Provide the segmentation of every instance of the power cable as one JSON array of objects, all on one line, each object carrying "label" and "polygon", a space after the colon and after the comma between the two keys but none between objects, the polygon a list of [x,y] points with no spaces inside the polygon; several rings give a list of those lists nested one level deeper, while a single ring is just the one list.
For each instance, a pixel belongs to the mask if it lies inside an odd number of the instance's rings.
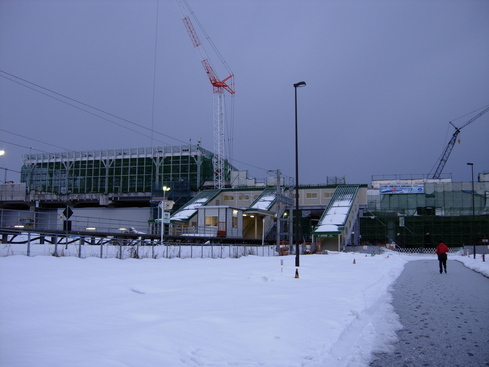
[{"label": "power cable", "polygon": [[151,147],[153,147],[153,139],[154,125],[155,105],[155,101],[156,79],[156,72],[157,56],[158,34],[159,12],[159,0],[157,0],[156,16],[155,35],[154,53],[153,66],[153,72],[152,105],[151,128],[152,135],[151,133]]},{"label": "power cable", "polygon": [[69,149],[52,144],[44,142],[40,140],[32,138],[16,133],[11,132],[0,128],[0,131],[17,136],[30,140],[43,144],[51,146],[57,148],[65,150],[71,150]]},{"label": "power cable", "polygon": [[[0,69],[0,72],[7,75],[0,74],[0,76],[6,79],[30,89],[34,91],[78,109],[128,130],[132,131],[143,136],[153,139],[153,137],[149,136],[102,116],[56,97],[40,90],[36,89],[37,88],[41,89],[53,94],[87,107],[96,111],[100,112],[142,128],[177,141],[183,144],[187,144],[187,142],[181,140],[159,132],[115,115],[69,97],[24,79]],[[260,170],[267,171],[267,169],[260,167],[234,159],[228,159],[232,162],[237,162]],[[1,140],[0,141],[5,142],[5,143],[42,152],[50,153],[45,151]],[[57,147],[55,145],[43,142],[41,143]],[[164,144],[168,144],[165,142],[160,140],[156,140]],[[58,147],[64,150],[69,150],[69,149]],[[23,136],[25,138],[35,140],[31,138]],[[234,131],[234,124],[232,124],[232,128]],[[234,103],[231,108],[234,109]],[[0,129],[0,130],[4,131],[6,130]],[[18,134],[16,135],[20,136],[22,135]]]},{"label": "power cable", "polygon": [[0,141],[1,142],[11,145],[20,147],[34,150],[45,153],[51,153],[43,150],[42,150],[31,147],[18,144],[7,141],[1,140]]},{"label": "power cable", "polygon": [[[1,72],[11,77],[10,78],[4,75],[0,75],[2,77],[30,89],[66,104],[109,122],[126,129],[151,139],[152,137],[130,128],[105,117],[99,115],[76,105],[68,102],[42,91],[29,86],[30,85],[66,99],[88,108],[136,126],[142,129],[147,130],[177,141],[181,143],[185,143],[184,141],[148,128],[142,125],[92,106],[90,105],[49,89],[19,77],[0,69]],[[168,144],[169,143],[159,140],[157,140],[164,144]],[[30,84],[28,85],[22,83],[24,83]]]}]

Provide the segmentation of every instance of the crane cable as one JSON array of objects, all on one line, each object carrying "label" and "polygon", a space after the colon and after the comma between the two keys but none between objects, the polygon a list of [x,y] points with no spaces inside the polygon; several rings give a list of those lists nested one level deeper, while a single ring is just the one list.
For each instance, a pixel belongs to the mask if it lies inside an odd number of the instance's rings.
[{"label": "crane cable", "polygon": [[[469,112],[457,118],[450,121],[449,120],[449,124],[453,126],[456,130],[460,132],[462,128],[466,127],[468,125],[474,121],[476,119],[470,119],[466,122],[460,127],[456,127],[454,123],[456,121],[466,117],[474,114],[489,107],[489,104],[486,105],[471,112]],[[434,168],[439,166],[441,161],[442,160],[446,150],[446,148],[445,148],[442,152],[432,167],[427,176],[431,176],[431,175],[434,170],[436,169]],[[445,141],[446,142],[447,138],[450,134],[449,130],[450,130],[448,125],[447,128],[447,133],[446,131]],[[443,144],[446,147],[446,143]]]},{"label": "crane cable", "polygon": [[[229,112],[224,114],[226,118],[224,122],[225,124],[225,142],[224,146],[225,152],[224,154],[228,161],[233,161],[234,139],[234,128],[235,124],[234,120],[235,104],[235,94],[231,94],[231,98]],[[188,12],[197,25],[200,31],[204,36],[208,43],[210,45],[228,74],[234,76],[234,74],[218,49],[192,9],[186,0],[176,0],[180,4],[185,6]],[[213,66],[209,58],[206,60]],[[225,99],[225,94],[222,95]]]},{"label": "crane cable", "polygon": [[228,73],[229,75],[233,75],[233,73],[225,60],[215,45],[203,26],[190,6],[186,0],[181,0],[183,4],[184,3],[192,17],[198,26],[200,30],[207,40],[223,65]]}]

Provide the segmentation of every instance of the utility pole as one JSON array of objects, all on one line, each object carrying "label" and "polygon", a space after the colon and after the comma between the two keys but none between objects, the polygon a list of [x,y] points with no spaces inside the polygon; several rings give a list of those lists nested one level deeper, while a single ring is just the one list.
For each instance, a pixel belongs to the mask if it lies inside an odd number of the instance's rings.
[{"label": "utility pole", "polygon": [[475,197],[474,184],[474,180],[473,169],[474,163],[467,163],[467,165],[471,166],[471,173],[472,193],[472,214],[471,233],[471,237],[473,245],[473,257],[475,260],[476,256],[475,233]]},{"label": "utility pole", "polygon": [[279,253],[280,249],[280,245],[281,223],[280,217],[281,219],[281,202],[282,204],[281,195],[281,184],[280,186],[281,173],[280,169],[276,169],[278,170],[269,170],[268,172],[272,173],[270,172],[276,173],[276,190],[275,194],[276,202],[276,249]]}]

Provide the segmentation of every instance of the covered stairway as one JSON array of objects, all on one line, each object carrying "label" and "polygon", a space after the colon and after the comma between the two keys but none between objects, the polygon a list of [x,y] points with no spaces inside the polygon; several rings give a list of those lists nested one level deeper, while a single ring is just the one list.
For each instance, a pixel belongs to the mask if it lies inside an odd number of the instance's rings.
[{"label": "covered stairway", "polygon": [[359,239],[359,210],[361,206],[360,185],[339,185],[336,189],[330,201],[313,232],[313,236],[317,239],[317,248],[319,253],[325,250],[334,251],[343,251],[347,245],[352,245],[357,243]]}]

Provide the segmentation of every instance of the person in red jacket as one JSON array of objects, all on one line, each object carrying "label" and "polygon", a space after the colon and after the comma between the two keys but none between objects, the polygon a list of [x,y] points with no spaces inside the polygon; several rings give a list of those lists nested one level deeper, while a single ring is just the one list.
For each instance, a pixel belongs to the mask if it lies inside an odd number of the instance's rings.
[{"label": "person in red jacket", "polygon": [[446,266],[447,260],[447,253],[449,252],[449,248],[441,241],[440,242],[436,248],[435,252],[438,256],[439,264],[440,275],[442,273],[444,268],[445,273],[447,273],[447,264]]}]

